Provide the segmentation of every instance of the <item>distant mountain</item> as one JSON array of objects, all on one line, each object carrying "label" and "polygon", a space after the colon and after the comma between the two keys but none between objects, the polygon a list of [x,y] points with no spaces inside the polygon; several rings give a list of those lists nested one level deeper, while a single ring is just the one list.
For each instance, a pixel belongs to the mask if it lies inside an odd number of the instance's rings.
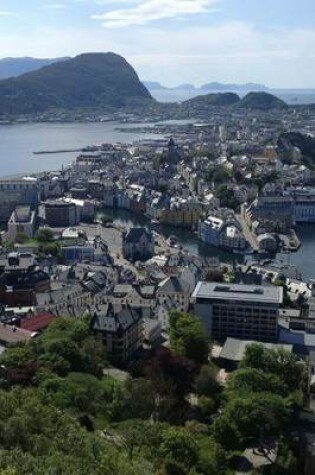
[{"label": "distant mountain", "polygon": [[237,92],[244,93],[254,91],[268,91],[269,89],[265,86],[261,84],[252,83],[240,84],[225,84],[217,82],[208,83],[198,88],[192,84],[184,84],[174,87],[167,87],[157,82],[144,81],[144,83],[149,90],[170,90],[177,91],[175,90],[199,91],[203,93],[207,91],[212,92]]},{"label": "distant mountain", "polygon": [[119,108],[131,103],[153,100],[151,95],[139,79],[135,71],[124,58],[113,53],[90,53],[80,55],[75,58],[52,64],[39,70],[28,73],[21,76],[0,81],[0,114],[21,114],[45,111],[52,108],[109,107]]},{"label": "distant mountain", "polygon": [[210,106],[229,106],[237,104],[241,101],[238,95],[234,93],[216,93],[212,94],[201,95],[183,102],[182,105],[185,106],[190,106],[198,108],[200,107],[204,108]]},{"label": "distant mountain", "polygon": [[144,86],[149,90],[154,90],[167,89],[169,89],[165,87],[158,82],[148,81],[143,81]]},{"label": "distant mountain", "polygon": [[192,84],[183,84],[173,87],[167,87],[158,82],[144,81],[143,82],[143,83],[148,89],[153,91],[156,90],[174,91],[179,90],[193,90],[191,91],[199,90]]},{"label": "distant mountain", "polygon": [[253,110],[263,110],[280,109],[284,109],[288,107],[288,106],[284,101],[273,95],[265,92],[251,92],[241,99],[241,100],[237,105],[237,107]]},{"label": "distant mountain", "polygon": [[221,92],[240,92],[261,91],[267,91],[268,89],[267,87],[261,84],[252,83],[240,84],[224,84],[216,82],[211,82],[213,83],[206,84],[200,87],[200,90],[212,91]]},{"label": "distant mountain", "polygon": [[41,59],[29,57],[13,58],[7,57],[9,58],[0,59],[0,80],[12,77],[16,77],[29,72],[34,71],[57,62],[64,61],[71,58],[63,57],[65,58]]},{"label": "distant mountain", "polygon": [[171,88],[174,90],[183,90],[194,91],[198,91],[198,87],[197,89],[193,84],[189,84],[190,83],[186,84],[182,84],[178,86]]}]

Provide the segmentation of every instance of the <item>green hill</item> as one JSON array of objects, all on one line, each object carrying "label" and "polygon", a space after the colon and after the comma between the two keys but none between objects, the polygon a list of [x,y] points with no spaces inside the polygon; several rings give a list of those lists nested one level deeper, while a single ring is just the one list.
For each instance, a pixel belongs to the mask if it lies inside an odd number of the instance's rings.
[{"label": "green hill", "polygon": [[184,102],[183,103],[184,107],[186,105],[196,107],[221,106],[228,106],[233,105],[239,103],[240,99],[238,95],[234,93],[210,93],[212,94],[200,95]]},{"label": "green hill", "polygon": [[153,100],[151,95],[139,79],[134,69],[129,65],[125,59],[113,53],[89,53],[80,55],[72,59],[50,65],[39,70],[28,73],[21,76],[0,81],[0,114],[23,114],[40,112],[53,108],[108,107],[120,108],[134,101]]},{"label": "green hill", "polygon": [[280,109],[284,109],[288,107],[286,103],[277,97],[273,95],[266,92],[251,92],[244,96],[241,100],[237,105],[238,107],[253,110],[263,110]]}]

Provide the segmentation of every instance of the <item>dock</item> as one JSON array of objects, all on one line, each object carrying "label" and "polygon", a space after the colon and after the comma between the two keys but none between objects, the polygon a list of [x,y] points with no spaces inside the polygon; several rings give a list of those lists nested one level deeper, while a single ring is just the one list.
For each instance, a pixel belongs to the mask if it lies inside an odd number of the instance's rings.
[{"label": "dock", "polygon": [[77,152],[81,152],[84,150],[80,149],[61,149],[59,150],[52,150],[34,151],[33,154],[36,155],[53,154],[70,153]]}]

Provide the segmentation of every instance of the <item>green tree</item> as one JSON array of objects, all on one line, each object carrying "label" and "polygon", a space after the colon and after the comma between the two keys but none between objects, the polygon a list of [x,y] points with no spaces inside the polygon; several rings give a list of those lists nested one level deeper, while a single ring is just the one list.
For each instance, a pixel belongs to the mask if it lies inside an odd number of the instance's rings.
[{"label": "green tree", "polygon": [[203,365],[200,369],[195,381],[196,391],[198,395],[208,396],[212,396],[220,391],[220,386],[216,380],[218,369],[212,364]]},{"label": "green tree", "polygon": [[15,242],[19,244],[23,244],[27,242],[29,239],[29,238],[25,233],[20,231],[16,233]]},{"label": "green tree", "polygon": [[170,341],[171,347],[175,353],[182,355],[194,361],[198,366],[208,361],[209,347],[209,339],[201,323],[196,317],[177,311],[172,311],[170,314]]},{"label": "green tree", "polygon": [[302,389],[305,377],[305,365],[297,359],[296,355],[282,348],[272,349],[268,349],[259,344],[253,344],[248,346],[247,346],[244,357],[240,364],[240,368],[252,368],[260,370],[266,374],[270,373],[281,377],[291,392]]},{"label": "green tree", "polygon": [[155,408],[155,397],[156,395],[151,381],[143,378],[134,379],[130,378],[125,383],[122,399],[122,408],[121,408],[123,415],[127,418],[149,419]]},{"label": "green tree", "polygon": [[214,435],[218,436],[218,442],[224,442],[220,439],[221,435],[218,429],[222,430],[220,418],[223,417],[224,422],[230,427],[234,428],[234,434],[239,434],[240,448],[243,443],[247,443],[251,440],[258,440],[263,429],[264,435],[279,435],[287,425],[291,412],[284,399],[278,395],[267,393],[250,393],[247,395],[243,394],[238,397],[232,398],[226,405],[223,410],[222,414],[214,424]]},{"label": "green tree", "polygon": [[224,207],[232,209],[236,211],[239,205],[239,202],[235,199],[233,190],[226,187],[228,186],[224,185],[221,185],[219,186],[218,186],[215,192],[216,196],[220,201],[221,208],[222,207]]},{"label": "green tree", "polygon": [[160,455],[164,463],[174,462],[184,469],[186,474],[198,461],[198,448],[192,435],[189,434],[186,430],[179,428],[172,427],[165,430],[162,435],[162,442],[160,446]]},{"label": "green tree", "polygon": [[36,237],[38,241],[38,242],[43,243],[53,242],[54,238],[54,233],[52,229],[48,228],[42,228],[37,231]]},{"label": "green tree", "polygon": [[256,392],[269,392],[283,396],[289,396],[289,391],[288,387],[282,378],[282,377],[275,374],[265,372],[255,368],[249,368],[245,367],[237,370],[230,374],[228,378],[228,389],[235,391],[240,391],[245,393]]}]

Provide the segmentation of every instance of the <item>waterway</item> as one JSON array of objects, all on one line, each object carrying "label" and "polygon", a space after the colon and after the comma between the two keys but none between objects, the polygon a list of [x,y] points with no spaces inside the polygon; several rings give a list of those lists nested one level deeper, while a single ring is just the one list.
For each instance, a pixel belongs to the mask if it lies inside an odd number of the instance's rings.
[{"label": "waterway", "polygon": [[[315,278],[315,224],[298,225],[296,231],[302,242],[302,246],[297,252],[288,254],[279,254],[275,257],[279,263],[295,265],[298,269],[298,275],[300,272],[305,280]],[[242,256],[227,252],[203,243],[199,241],[197,235],[192,231],[182,228],[160,225],[158,232],[167,238],[174,234],[178,240],[178,244],[192,253],[204,257],[210,257],[217,256],[222,262],[229,263],[243,263],[247,260],[251,260],[252,256]],[[134,226],[144,226],[151,229],[150,221],[144,217],[135,214],[127,210],[105,208],[103,212],[112,218],[117,225],[127,228]]]},{"label": "waterway", "polygon": [[[33,155],[33,152],[44,150],[58,150],[79,149],[91,145],[99,145],[103,143],[113,143],[118,142],[127,143],[146,138],[162,137],[159,135],[139,133],[130,131],[131,124],[122,124],[115,122],[105,122],[101,123],[34,123],[7,125],[0,125],[0,176],[35,173],[43,171],[58,170],[65,166],[70,165],[79,153],[68,153],[37,155]],[[128,128],[127,132],[118,129]]]}]

